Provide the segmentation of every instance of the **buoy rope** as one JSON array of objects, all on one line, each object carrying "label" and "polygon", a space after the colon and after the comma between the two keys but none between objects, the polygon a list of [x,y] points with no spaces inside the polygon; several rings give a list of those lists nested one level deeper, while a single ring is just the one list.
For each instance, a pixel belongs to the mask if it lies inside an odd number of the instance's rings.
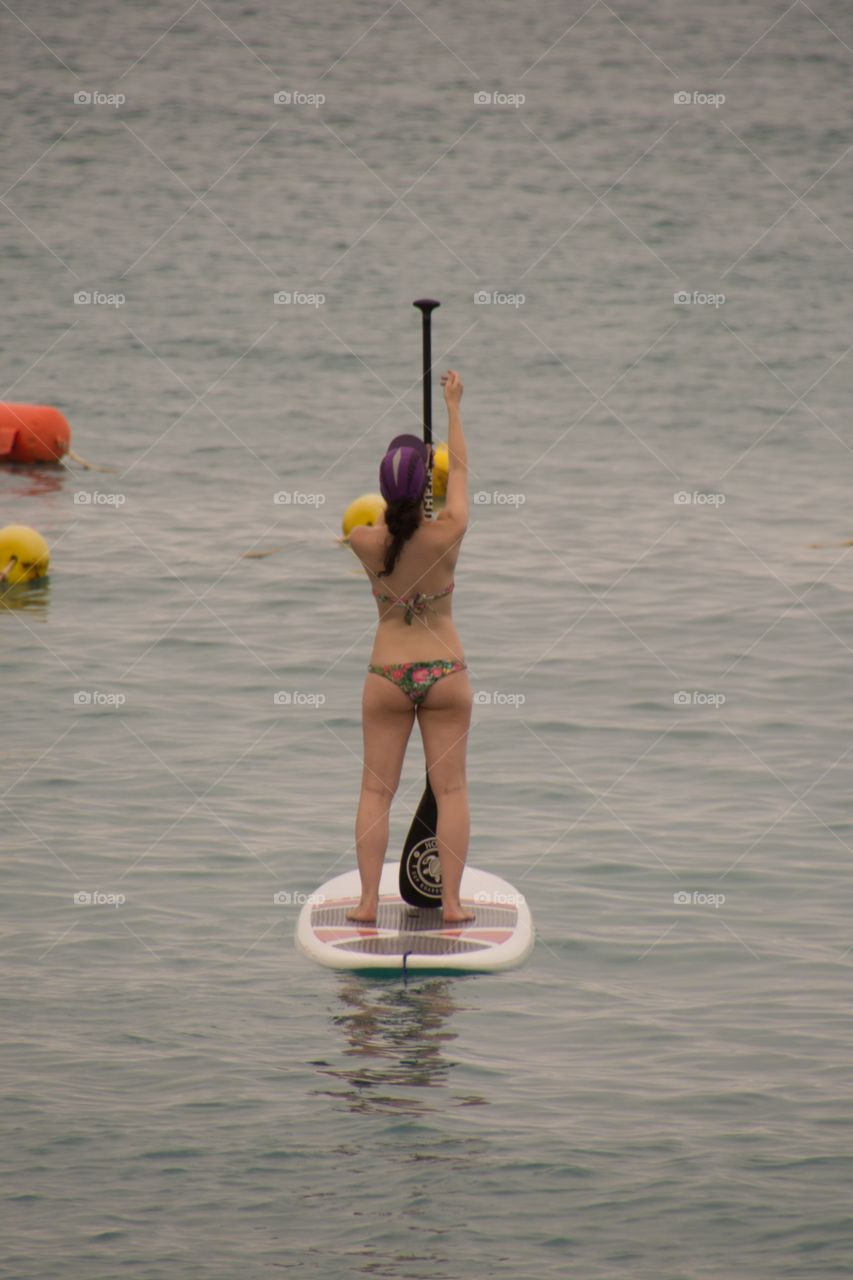
[{"label": "buoy rope", "polygon": [[[109,466],[100,465],[89,462],[73,451],[68,449],[66,456],[84,468],[104,472],[114,472],[117,468]],[[61,461],[67,466],[64,457]]]}]

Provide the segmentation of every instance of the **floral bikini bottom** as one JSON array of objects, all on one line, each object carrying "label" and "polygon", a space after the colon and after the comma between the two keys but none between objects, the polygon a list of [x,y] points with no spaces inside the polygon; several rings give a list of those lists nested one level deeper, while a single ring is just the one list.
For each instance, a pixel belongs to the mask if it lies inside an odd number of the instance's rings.
[{"label": "floral bikini bottom", "polygon": [[368,671],[387,678],[405,693],[416,707],[420,705],[431,687],[443,677],[460,670],[467,669],[467,664],[461,661],[434,660],[430,661],[392,663],[386,665],[368,664]]}]

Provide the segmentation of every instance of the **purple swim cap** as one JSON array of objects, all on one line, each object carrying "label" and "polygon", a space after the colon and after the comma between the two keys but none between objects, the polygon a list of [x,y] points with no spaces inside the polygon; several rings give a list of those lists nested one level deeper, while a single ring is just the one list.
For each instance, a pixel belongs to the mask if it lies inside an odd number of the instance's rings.
[{"label": "purple swim cap", "polygon": [[424,459],[425,446],[414,438],[419,448],[406,444],[397,445],[394,441],[382,460],[379,471],[380,487],[381,493],[387,502],[401,501],[415,503],[423,497],[427,482],[427,474]]}]

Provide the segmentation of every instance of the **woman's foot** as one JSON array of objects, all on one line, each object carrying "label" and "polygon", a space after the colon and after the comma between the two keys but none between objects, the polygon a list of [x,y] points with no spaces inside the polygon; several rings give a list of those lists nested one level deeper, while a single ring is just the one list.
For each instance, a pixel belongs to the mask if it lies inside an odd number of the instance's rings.
[{"label": "woman's foot", "polygon": [[453,924],[474,921],[476,917],[474,913],[466,910],[459,901],[453,904],[443,904],[442,913],[443,922],[446,924]]},{"label": "woman's foot", "polygon": [[378,900],[366,900],[362,899],[357,906],[346,912],[346,918],[354,922],[363,923],[375,923],[378,906]]}]

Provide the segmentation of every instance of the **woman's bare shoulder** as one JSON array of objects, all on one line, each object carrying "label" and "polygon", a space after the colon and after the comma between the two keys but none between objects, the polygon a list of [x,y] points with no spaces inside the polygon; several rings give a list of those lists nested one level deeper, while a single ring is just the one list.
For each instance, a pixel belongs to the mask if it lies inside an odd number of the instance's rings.
[{"label": "woman's bare shoulder", "polygon": [[376,547],[383,536],[384,525],[380,528],[364,525],[359,525],[352,529],[348,537],[348,541],[354,552],[361,558],[365,553],[369,554],[371,550]]}]

